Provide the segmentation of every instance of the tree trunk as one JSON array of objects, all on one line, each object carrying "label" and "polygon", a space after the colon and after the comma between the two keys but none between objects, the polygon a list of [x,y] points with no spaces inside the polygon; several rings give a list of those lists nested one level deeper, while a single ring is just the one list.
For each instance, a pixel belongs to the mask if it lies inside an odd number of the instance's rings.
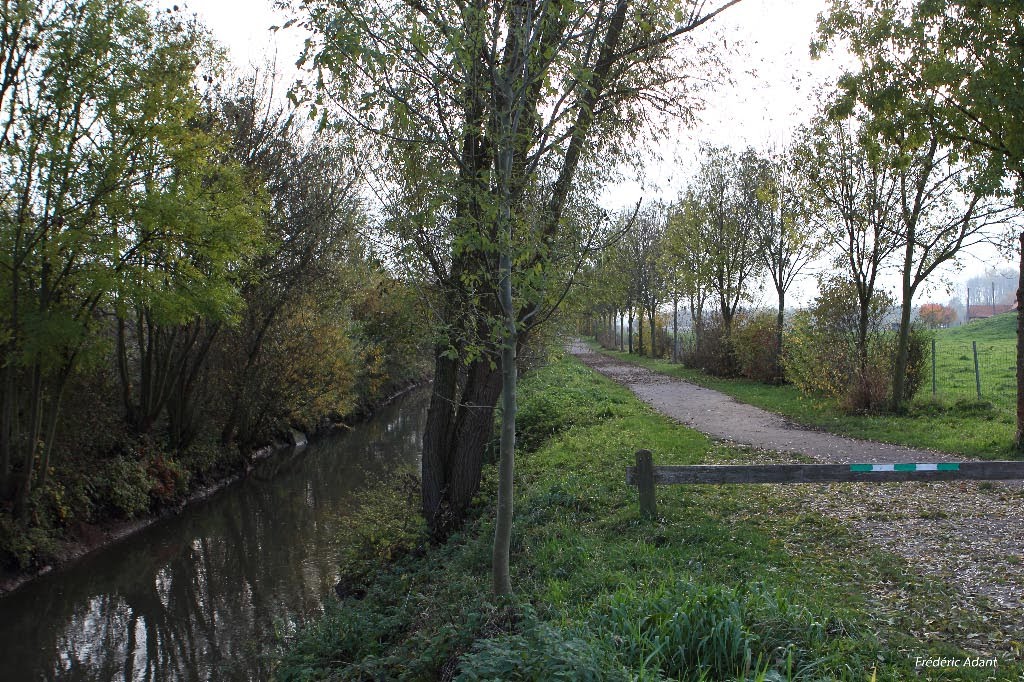
[{"label": "tree trunk", "polygon": [[657,358],[656,337],[656,315],[653,309],[649,313],[650,330],[651,348],[651,358]]},{"label": "tree trunk", "polygon": [[672,362],[677,364],[678,360],[678,295],[673,300],[673,341]]},{"label": "tree trunk", "polygon": [[783,341],[785,317],[785,291],[780,289],[778,292],[779,296],[779,305],[777,314],[776,343],[774,363],[776,367],[774,371],[777,379],[781,381],[783,374],[781,362],[783,347]]},{"label": "tree trunk", "polygon": [[628,350],[629,354],[633,354],[634,351],[633,346],[633,311],[630,307],[628,318],[628,326],[627,330],[628,334]]},{"label": "tree trunk", "polygon": [[1024,452],[1024,230],[1019,236],[1021,252],[1020,259],[1018,287],[1016,297],[1018,310],[1017,315],[1017,366],[1016,370],[1017,390],[1017,426],[1014,445],[1017,452]]},{"label": "tree trunk", "polygon": [[422,464],[422,507],[432,538],[442,540],[459,527],[472,499],[478,490],[485,446],[492,434],[494,409],[501,389],[501,372],[490,367],[490,358],[477,359],[460,371],[458,359],[451,359],[444,354],[447,348],[439,347],[436,352],[434,388],[424,433]]},{"label": "tree trunk", "polygon": [[641,306],[639,310],[638,319],[638,341],[639,347],[638,354],[642,357],[644,354],[644,310]]},{"label": "tree trunk", "polygon": [[862,378],[866,371],[868,363],[868,344],[867,340],[869,320],[869,309],[870,301],[866,301],[861,298],[860,305],[858,327],[857,349],[859,360],[859,370]]},{"label": "tree trunk", "polygon": [[495,533],[492,557],[492,589],[496,595],[511,595],[510,566],[510,544],[513,516],[514,460],[517,399],[517,376],[516,357],[517,335],[515,314],[513,306],[511,282],[511,258],[507,252],[501,255],[501,277],[500,294],[506,326],[501,352],[502,388],[502,414],[499,452],[499,479]]},{"label": "tree trunk", "polygon": [[892,410],[899,413],[902,409],[905,400],[906,382],[906,375],[908,363],[911,308],[912,293],[907,293],[905,288],[904,299],[901,309],[901,316],[892,386],[893,393],[891,401]]},{"label": "tree trunk", "polygon": [[893,411],[898,413],[902,410],[905,399],[906,374],[908,362],[911,309],[914,290],[911,279],[912,275],[911,271],[915,245],[915,232],[911,227],[908,231],[908,240],[905,250],[903,268],[901,315],[896,355],[893,372],[891,406]]}]

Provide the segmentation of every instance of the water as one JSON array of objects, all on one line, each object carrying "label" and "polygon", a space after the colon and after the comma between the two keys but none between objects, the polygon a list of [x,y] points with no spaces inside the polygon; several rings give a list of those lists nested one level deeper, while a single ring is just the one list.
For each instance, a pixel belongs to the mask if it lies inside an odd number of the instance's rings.
[{"label": "water", "polygon": [[250,478],[187,510],[182,515],[99,552],[66,569],[44,577],[0,601],[0,680],[267,680],[279,634],[316,613],[338,578],[338,550],[345,541],[346,518],[354,506],[353,493],[381,471],[417,463],[428,394],[420,389],[382,410],[369,422],[350,431],[315,442],[304,452],[279,456],[262,464]]}]

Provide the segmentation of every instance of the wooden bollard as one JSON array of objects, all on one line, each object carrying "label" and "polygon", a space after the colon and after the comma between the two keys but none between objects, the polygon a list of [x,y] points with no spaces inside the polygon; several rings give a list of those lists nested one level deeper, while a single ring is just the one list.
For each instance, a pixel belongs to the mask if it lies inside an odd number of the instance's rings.
[{"label": "wooden bollard", "polygon": [[656,517],[656,504],[653,461],[651,451],[642,449],[636,452],[636,482],[639,494],[639,504],[641,517],[652,519]]}]

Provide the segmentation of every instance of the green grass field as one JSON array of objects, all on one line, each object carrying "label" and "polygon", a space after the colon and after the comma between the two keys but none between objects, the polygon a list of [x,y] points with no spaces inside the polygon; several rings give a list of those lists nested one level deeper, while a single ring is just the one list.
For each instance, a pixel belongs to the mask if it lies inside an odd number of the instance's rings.
[{"label": "green grass field", "polygon": [[[1016,313],[1007,313],[985,320],[979,320],[966,325],[940,330],[935,333],[935,369],[934,396],[942,401],[977,400],[978,385],[975,374],[973,341],[977,349],[981,399],[989,401],[999,410],[1013,411],[1016,397]],[[928,379],[918,395],[921,400],[929,398],[934,394],[930,367],[928,370]]]}]

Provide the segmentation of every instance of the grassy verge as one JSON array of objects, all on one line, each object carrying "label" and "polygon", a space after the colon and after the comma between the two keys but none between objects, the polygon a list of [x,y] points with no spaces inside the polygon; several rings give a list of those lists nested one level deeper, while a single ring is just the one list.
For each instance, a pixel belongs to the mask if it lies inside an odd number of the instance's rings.
[{"label": "grassy verge", "polygon": [[[495,601],[488,592],[494,480],[489,468],[473,519],[443,546],[419,547],[405,531],[403,549],[382,538],[379,509],[392,505],[391,515],[409,507],[380,496],[368,522],[352,530],[353,544],[370,550],[348,560],[347,599],[328,605],[323,616],[291,638],[275,674],[279,681],[330,679],[598,680],[657,679],[866,680],[876,669],[878,681],[915,678],[914,656],[965,656],[953,643],[992,626],[970,615],[945,616],[947,588],[915,576],[901,560],[865,548],[848,530],[828,518],[803,512],[799,500],[776,501],[771,485],[658,489],[660,519],[640,521],[634,492],[624,484],[624,469],[640,446],[656,451],[659,463],[743,460],[749,453],[712,444],[706,437],[657,415],[622,388],[567,357],[533,373],[521,383],[520,431],[524,447],[518,459],[513,575],[516,597],[510,602]],[[991,672],[952,670],[932,672],[930,679],[991,679]],[[886,607],[872,586],[898,586],[903,599]],[[1010,661],[998,669],[998,679],[1016,679],[1022,668]],[[928,642],[903,634],[923,630],[928,620]]]},{"label": "grassy verge", "polygon": [[973,401],[945,404],[924,400],[915,401],[906,415],[853,415],[843,412],[834,401],[806,396],[791,385],[773,386],[746,379],[722,379],[660,359],[653,359],[616,351],[599,350],[611,356],[723,392],[739,400],[782,415],[800,424],[843,435],[988,459],[1015,458],[1011,448],[1015,427],[1013,413]]}]

